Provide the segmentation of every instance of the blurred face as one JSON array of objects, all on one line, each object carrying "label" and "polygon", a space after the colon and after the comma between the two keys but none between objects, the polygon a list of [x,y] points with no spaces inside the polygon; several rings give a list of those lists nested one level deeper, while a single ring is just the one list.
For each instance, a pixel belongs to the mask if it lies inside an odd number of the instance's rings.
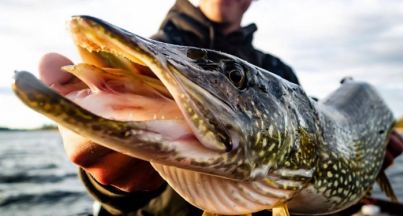
[{"label": "blurred face", "polygon": [[229,25],[240,25],[243,15],[250,5],[253,0],[199,0],[199,6],[201,10],[209,20],[217,23]]}]

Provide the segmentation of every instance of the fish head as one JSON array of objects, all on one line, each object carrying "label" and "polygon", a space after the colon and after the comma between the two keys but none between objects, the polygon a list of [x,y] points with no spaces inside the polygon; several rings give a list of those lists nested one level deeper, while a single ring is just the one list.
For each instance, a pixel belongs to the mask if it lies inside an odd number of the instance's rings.
[{"label": "fish head", "polygon": [[[194,132],[203,145],[213,150],[228,152],[238,148],[240,142],[245,143],[247,138],[246,133],[251,130],[245,127],[250,121],[244,110],[238,105],[248,91],[248,82],[253,76],[254,67],[247,63],[237,58],[217,51],[173,45],[150,40],[126,31],[96,18],[83,16],[73,18],[68,24],[68,28],[80,49],[80,53],[84,61],[100,66],[105,66],[105,59],[94,61],[100,52],[107,53],[130,60],[131,67],[143,67],[140,73],[159,78],[167,88]],[[123,65],[119,59],[111,61],[110,55],[107,61],[116,63],[112,67]]]},{"label": "fish head", "polygon": [[[47,104],[34,108],[39,112],[43,113],[60,124],[104,146],[141,159],[231,179],[249,180],[261,175],[265,175],[275,166],[284,162],[291,148],[294,139],[291,133],[285,133],[288,122],[295,119],[284,106],[276,106],[280,103],[286,103],[285,94],[296,86],[241,59],[218,51],[167,44],[144,38],[96,18],[87,16],[74,16],[67,24],[67,29],[71,34],[85,65],[67,66],[65,70],[71,72],[83,80],[87,87],[103,97],[95,103],[91,101],[83,108],[91,110],[88,106],[101,107],[105,100],[105,92],[113,98],[115,107],[123,107],[122,103],[131,103],[126,95],[116,89],[130,89],[126,85],[110,86],[106,79],[119,79],[123,83],[138,82],[133,77],[142,77],[140,83],[155,84],[154,93],[146,93],[152,98],[160,98],[150,102],[163,111],[170,106],[160,103],[160,99],[174,101],[176,107],[172,108],[175,118],[166,115],[161,118],[150,117],[129,119],[129,121],[115,117],[109,120],[83,111],[62,111],[73,105],[69,103],[56,116],[51,110],[60,109],[61,100],[51,100],[39,103],[25,103],[29,106],[36,104]],[[89,94],[80,92],[72,95],[72,100],[89,101]],[[28,100],[48,97],[24,96],[19,97]],[[17,75],[16,83],[23,83],[18,78],[26,75]],[[16,84],[14,90],[23,89]],[[35,92],[31,89],[24,92]]]}]

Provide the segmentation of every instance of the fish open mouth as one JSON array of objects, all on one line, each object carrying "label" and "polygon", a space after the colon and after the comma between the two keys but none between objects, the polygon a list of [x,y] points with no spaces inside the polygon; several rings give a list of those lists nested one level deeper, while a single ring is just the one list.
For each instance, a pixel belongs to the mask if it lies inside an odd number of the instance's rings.
[{"label": "fish open mouth", "polygon": [[59,124],[109,148],[141,159],[212,174],[225,176],[237,167],[236,162],[231,165],[227,165],[225,171],[221,168],[225,162],[223,158],[235,156],[241,134],[238,130],[241,126],[237,119],[232,107],[210,89],[211,80],[205,78],[206,71],[196,63],[206,54],[205,50],[172,45],[146,39],[119,28],[96,18],[85,16],[75,16],[66,25],[78,49],[84,63],[64,66],[62,69],[75,75],[74,80],[63,86],[63,91],[57,90],[62,96],[52,93],[43,85],[24,73],[17,73],[13,88],[16,93],[28,106],[54,120]]},{"label": "fish open mouth", "polygon": [[[203,108],[202,103],[206,96],[216,103],[223,103],[212,95],[189,79],[189,75],[193,80],[198,68],[191,64],[187,65],[183,62],[188,61],[189,50],[166,48],[167,45],[146,39],[110,25],[103,25],[104,22],[92,17],[72,17],[67,29],[71,32],[74,41],[79,47],[79,51],[85,64],[69,67],[64,67],[64,69],[76,75],[88,85],[92,92],[107,91],[119,91],[125,93],[129,92],[152,99],[150,103],[155,102],[154,106],[140,105],[137,110],[145,110],[145,113],[130,114],[128,120],[141,121],[154,119],[181,120],[185,119],[199,141],[208,148],[220,151],[231,151],[233,147],[233,141],[238,142],[236,139],[232,140],[228,130],[216,116]],[[122,81],[120,84],[115,84],[116,79]],[[129,107],[140,102],[135,103],[128,103]],[[171,103],[175,102],[178,109]],[[201,76],[195,79],[203,79]],[[184,58],[188,60],[181,62]]]}]

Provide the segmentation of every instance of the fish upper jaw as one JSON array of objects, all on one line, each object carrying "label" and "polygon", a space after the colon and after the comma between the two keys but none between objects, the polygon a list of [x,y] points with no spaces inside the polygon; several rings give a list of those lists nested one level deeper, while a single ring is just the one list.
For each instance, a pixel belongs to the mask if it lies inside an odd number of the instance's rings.
[{"label": "fish upper jaw", "polygon": [[[152,41],[127,32],[123,30],[105,23],[94,18],[84,17],[73,17],[68,24],[68,28],[72,35],[74,40],[79,46],[83,47],[91,52],[109,52],[119,57],[123,57],[130,60],[134,63],[147,66],[165,85],[177,103],[185,118],[201,143],[208,148],[222,152],[233,150],[234,141],[237,148],[240,137],[239,133],[231,139],[231,134],[236,134],[233,129],[230,133],[222,121],[213,114],[206,118],[206,112],[202,113],[203,106],[202,101],[197,101],[196,95],[201,93],[194,94],[186,90],[185,82],[190,85],[175,67],[180,60],[191,61],[186,55],[186,51],[182,48],[168,45],[169,46]],[[197,89],[197,84],[192,86]]]}]

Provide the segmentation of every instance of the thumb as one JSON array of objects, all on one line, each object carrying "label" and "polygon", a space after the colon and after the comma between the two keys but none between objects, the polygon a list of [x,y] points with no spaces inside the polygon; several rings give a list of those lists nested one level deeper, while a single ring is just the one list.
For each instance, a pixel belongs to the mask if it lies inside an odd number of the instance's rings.
[{"label": "thumb", "polygon": [[55,53],[48,53],[43,56],[40,60],[38,67],[39,73],[39,78],[47,85],[54,85],[63,84],[69,81],[73,76],[72,74],[61,70],[61,66],[71,65],[74,63],[69,59],[62,55]]}]

